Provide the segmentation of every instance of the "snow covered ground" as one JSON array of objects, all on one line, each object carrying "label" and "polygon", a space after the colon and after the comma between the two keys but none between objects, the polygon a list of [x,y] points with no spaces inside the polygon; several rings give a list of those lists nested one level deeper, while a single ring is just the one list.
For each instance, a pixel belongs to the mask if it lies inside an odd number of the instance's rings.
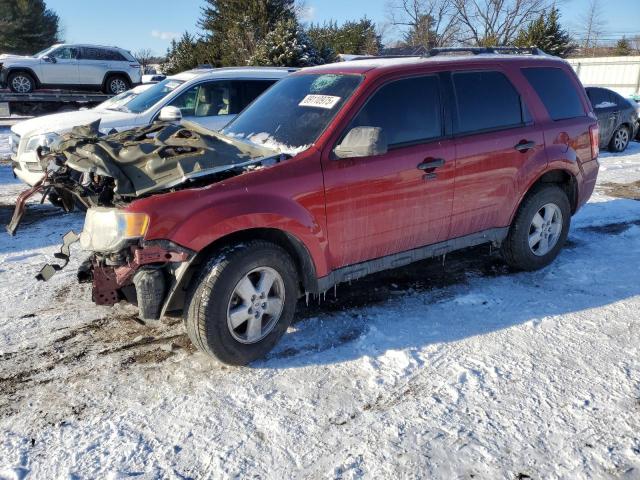
[{"label": "snow covered ground", "polygon": [[[61,214],[46,205],[34,206],[16,237],[0,234],[0,479],[161,478],[489,478],[640,478],[640,202],[625,197],[639,197],[640,144],[634,143],[624,155],[602,154],[603,170],[592,201],[575,217],[567,247],[553,265],[536,273],[512,273],[485,246],[449,256],[443,268],[440,258],[338,287],[337,298],[330,294],[321,305],[300,306],[299,320],[269,358],[242,369],[221,366],[192,349],[177,318],[151,330],[135,322],[135,309],[94,307],[88,289],[74,281],[79,251],[70,266],[47,284],[35,282],[34,275],[58,248],[61,233],[81,227],[81,214]],[[5,165],[0,168],[0,215],[6,224],[16,194],[22,189]]]}]

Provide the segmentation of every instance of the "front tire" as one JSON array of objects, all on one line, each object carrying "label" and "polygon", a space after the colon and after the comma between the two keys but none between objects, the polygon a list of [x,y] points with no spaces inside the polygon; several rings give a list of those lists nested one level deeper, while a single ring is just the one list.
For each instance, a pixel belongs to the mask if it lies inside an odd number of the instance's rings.
[{"label": "front tire", "polygon": [[28,73],[24,72],[15,72],[10,74],[7,80],[8,85],[11,91],[15,93],[20,93],[24,94],[33,92],[36,84],[33,76]]},{"label": "front tire", "polygon": [[253,241],[224,250],[204,265],[199,274],[192,283],[185,306],[184,319],[188,335],[197,348],[226,364],[244,365],[263,357],[275,346],[293,320],[298,296],[298,280],[295,265],[287,252],[275,244],[264,241]]},{"label": "front tire", "polygon": [[629,143],[630,139],[630,133],[629,129],[625,126],[621,124],[615,131],[613,135],[609,144],[609,150],[613,152],[623,152],[627,147]]},{"label": "front tire", "polygon": [[503,257],[508,264],[516,269],[530,271],[539,269],[548,265],[557,257],[567,238],[570,225],[571,209],[566,193],[556,185],[548,184],[537,187],[529,193],[521,205],[510,228],[508,235],[502,246]]}]

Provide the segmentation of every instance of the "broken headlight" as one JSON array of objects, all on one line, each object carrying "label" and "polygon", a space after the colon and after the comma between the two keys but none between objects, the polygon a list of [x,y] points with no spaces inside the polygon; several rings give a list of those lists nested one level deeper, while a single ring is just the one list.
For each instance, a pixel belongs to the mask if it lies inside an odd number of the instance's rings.
[{"label": "broken headlight", "polygon": [[123,248],[129,241],[144,237],[149,223],[149,217],[143,213],[122,211],[116,208],[93,207],[87,210],[84,227],[80,237],[81,247],[85,250],[108,253],[115,252]]},{"label": "broken headlight", "polygon": [[39,147],[45,147],[52,148],[55,142],[59,139],[59,135],[54,132],[31,136],[26,142],[24,153],[35,151]]}]

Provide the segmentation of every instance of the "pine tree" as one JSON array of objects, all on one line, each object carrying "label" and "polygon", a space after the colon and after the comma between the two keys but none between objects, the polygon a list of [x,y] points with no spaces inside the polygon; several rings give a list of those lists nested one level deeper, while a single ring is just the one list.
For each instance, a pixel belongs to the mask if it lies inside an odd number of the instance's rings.
[{"label": "pine tree", "polygon": [[167,51],[166,58],[162,65],[162,71],[168,74],[174,74],[194,68],[201,64],[206,63],[203,54],[202,42],[197,39],[186,31],[179,40],[173,39],[170,46]]},{"label": "pine tree", "polygon": [[627,56],[631,55],[632,51],[630,43],[627,39],[623,36],[616,44],[614,51],[615,56]]},{"label": "pine tree", "polygon": [[330,55],[322,52],[327,52],[332,51],[338,54],[371,55],[377,55],[382,48],[381,38],[377,32],[375,24],[366,17],[357,21],[349,21],[338,27],[337,22],[331,21],[322,25],[311,25],[308,30],[309,37],[324,58],[329,59]]},{"label": "pine tree", "polygon": [[295,19],[295,0],[206,0],[198,26],[205,32],[204,39],[204,46],[207,56],[211,58],[217,66],[229,66],[246,64],[247,60],[253,55],[256,47],[276,25],[280,21]]},{"label": "pine tree", "polygon": [[521,30],[514,43],[517,47],[537,47],[549,54],[561,57],[566,57],[576,48],[571,40],[570,35],[563,29],[559,23],[560,14],[557,8],[553,6],[548,14],[542,13],[538,18],[531,22],[526,28]]},{"label": "pine tree", "polygon": [[57,14],[47,8],[44,0],[0,0],[0,53],[33,54],[59,42],[59,18]]},{"label": "pine tree", "polygon": [[248,61],[249,65],[304,67],[326,63],[326,59],[322,57],[296,19],[286,19],[278,22],[273,30],[269,32],[263,40],[258,44],[254,54]]},{"label": "pine tree", "polygon": [[434,18],[430,15],[420,15],[417,22],[405,33],[403,43],[408,46],[415,47],[424,46],[427,50],[437,46],[437,34],[434,29]]}]

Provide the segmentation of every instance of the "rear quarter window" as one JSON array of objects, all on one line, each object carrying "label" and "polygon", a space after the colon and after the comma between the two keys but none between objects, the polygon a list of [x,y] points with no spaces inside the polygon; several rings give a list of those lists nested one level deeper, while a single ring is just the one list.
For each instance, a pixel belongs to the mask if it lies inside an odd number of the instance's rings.
[{"label": "rear quarter window", "polygon": [[522,72],[538,95],[543,103],[551,119],[555,121],[585,116],[585,112],[576,85],[569,76],[567,72],[560,68],[548,67],[534,67],[530,68],[523,68]]},{"label": "rear quarter window", "polygon": [[529,116],[519,94],[509,80],[503,73],[496,71],[472,71],[468,72],[455,72],[452,76],[456,101],[457,133],[466,133],[487,131],[517,126],[528,122]]}]

